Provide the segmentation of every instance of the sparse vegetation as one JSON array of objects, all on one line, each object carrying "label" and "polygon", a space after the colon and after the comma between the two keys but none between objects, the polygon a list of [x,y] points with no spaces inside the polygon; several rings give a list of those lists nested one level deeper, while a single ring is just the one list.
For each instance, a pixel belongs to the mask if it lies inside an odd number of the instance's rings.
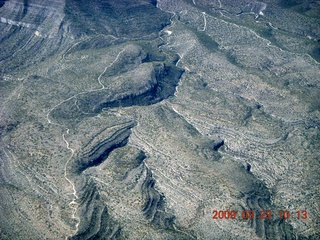
[{"label": "sparse vegetation", "polygon": [[[0,239],[255,239],[313,238],[320,234],[319,215],[319,135],[319,48],[317,40],[320,30],[316,4],[298,0],[243,3],[229,0],[214,1],[170,0],[166,1],[132,0],[87,1],[83,0],[32,1],[24,7],[17,0],[0,1],[1,28],[0,111]],[[235,210],[240,214],[245,209],[260,212],[268,209],[275,213],[272,220],[253,219],[249,221],[239,219],[215,221],[211,216],[213,210]],[[284,222],[275,216],[279,210],[289,210],[293,212],[304,207],[310,218],[303,221],[293,217]]]}]

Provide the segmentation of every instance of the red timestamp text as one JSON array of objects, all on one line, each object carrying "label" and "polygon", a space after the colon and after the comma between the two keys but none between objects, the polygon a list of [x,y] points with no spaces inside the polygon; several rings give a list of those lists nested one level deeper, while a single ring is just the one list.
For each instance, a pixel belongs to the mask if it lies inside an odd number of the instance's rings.
[{"label": "red timestamp text", "polygon": [[252,210],[244,210],[240,213],[234,210],[213,210],[212,214],[213,214],[212,218],[215,219],[240,219],[244,220],[261,219],[270,220],[274,218],[277,218],[286,220],[294,216],[295,217],[299,219],[306,219],[308,218],[308,214],[306,210],[298,210],[294,212],[290,212],[289,210],[281,210],[275,213],[275,214],[270,210],[261,210],[257,212],[256,212]]}]

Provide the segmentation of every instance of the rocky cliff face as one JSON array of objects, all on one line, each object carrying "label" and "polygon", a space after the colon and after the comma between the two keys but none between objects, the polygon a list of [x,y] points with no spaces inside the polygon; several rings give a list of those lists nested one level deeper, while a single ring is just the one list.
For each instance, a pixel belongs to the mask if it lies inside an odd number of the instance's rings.
[{"label": "rocky cliff face", "polygon": [[[282,1],[256,2],[252,1],[162,0],[124,0],[64,1],[9,0],[0,2],[0,196],[0,239],[319,239],[319,122],[319,52],[320,27],[318,15],[320,7],[315,1]],[[238,214],[235,219],[213,219],[214,210],[234,210]],[[251,210],[256,214],[254,219],[242,219],[242,212]],[[289,220],[281,219],[279,210],[292,212]],[[265,218],[267,209],[273,213],[270,219]]]}]

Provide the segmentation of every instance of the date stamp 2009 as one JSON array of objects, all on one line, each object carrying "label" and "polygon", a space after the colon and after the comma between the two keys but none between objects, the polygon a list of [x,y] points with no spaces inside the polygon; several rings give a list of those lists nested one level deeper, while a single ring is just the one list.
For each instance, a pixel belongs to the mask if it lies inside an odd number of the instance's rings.
[{"label": "date stamp 2009", "polygon": [[[270,220],[274,218],[274,213],[270,210],[262,210],[261,209],[259,213],[257,213],[252,210],[243,210],[239,215],[237,211],[233,210],[213,210],[213,214],[212,218],[215,219],[240,219],[244,220],[261,219]],[[308,214],[306,210],[298,210],[293,213],[292,213],[288,210],[281,210],[277,212],[277,217],[281,219],[285,219],[286,220],[294,216],[299,219],[306,219],[308,218]]]}]

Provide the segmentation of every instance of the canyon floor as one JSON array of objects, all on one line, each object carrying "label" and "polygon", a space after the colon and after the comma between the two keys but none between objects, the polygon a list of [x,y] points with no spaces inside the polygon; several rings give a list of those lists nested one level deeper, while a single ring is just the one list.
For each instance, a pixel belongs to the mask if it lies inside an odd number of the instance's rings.
[{"label": "canyon floor", "polygon": [[[320,90],[320,1],[278,0],[261,1],[201,0],[45,0],[7,0],[0,3],[0,239],[140,239],[320,239]],[[243,220],[243,214],[251,211],[256,215]],[[292,214],[285,218],[279,211],[288,211]],[[231,211],[236,213],[236,218],[227,217]]]}]

